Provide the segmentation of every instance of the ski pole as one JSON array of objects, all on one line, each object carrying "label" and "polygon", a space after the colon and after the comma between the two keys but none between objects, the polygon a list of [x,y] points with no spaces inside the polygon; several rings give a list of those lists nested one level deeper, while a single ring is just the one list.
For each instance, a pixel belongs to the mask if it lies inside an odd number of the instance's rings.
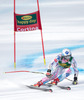
[{"label": "ski pole", "polygon": [[67,80],[72,81],[74,81],[68,78],[66,78]]},{"label": "ski pole", "polygon": [[19,71],[15,71],[5,72],[3,73],[14,73],[23,72],[27,72],[39,74],[44,74],[44,75],[46,74],[42,72],[38,72],[30,71],[23,70]]},{"label": "ski pole", "polygon": [[[5,72],[6,73],[13,73],[24,72],[34,73],[38,74],[42,74],[46,75],[47,74],[42,72],[38,72],[30,71],[23,70],[19,71],[15,71]],[[67,80],[72,81],[74,81],[68,78],[66,78]]]}]

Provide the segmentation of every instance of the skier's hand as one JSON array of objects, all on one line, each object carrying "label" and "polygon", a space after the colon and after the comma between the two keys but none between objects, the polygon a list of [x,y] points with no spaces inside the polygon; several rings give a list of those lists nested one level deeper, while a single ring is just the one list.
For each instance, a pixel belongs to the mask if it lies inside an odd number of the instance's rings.
[{"label": "skier's hand", "polygon": [[77,81],[73,81],[73,85],[77,85],[79,83]]},{"label": "skier's hand", "polygon": [[77,85],[78,84],[77,77],[74,77],[73,85]]},{"label": "skier's hand", "polygon": [[52,74],[51,73],[51,69],[48,69],[46,75],[49,79],[50,78]]}]

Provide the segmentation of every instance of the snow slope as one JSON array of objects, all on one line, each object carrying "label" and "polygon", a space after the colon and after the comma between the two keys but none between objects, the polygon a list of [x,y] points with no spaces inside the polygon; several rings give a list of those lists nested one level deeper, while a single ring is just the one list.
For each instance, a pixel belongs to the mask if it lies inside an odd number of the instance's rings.
[{"label": "snow slope", "polygon": [[[47,67],[50,62],[57,54],[61,52],[63,48],[69,48],[72,52],[72,53],[76,60],[78,65],[79,75],[78,79],[79,83],[78,85],[74,86],[70,80],[69,82],[66,78],[63,82],[61,82],[57,85],[63,85],[70,86],[72,89],[69,91],[63,90],[56,87],[50,87],[53,89],[53,93],[44,92],[35,90],[32,90],[25,87],[25,85],[29,85],[33,84],[39,80],[43,77],[45,77],[45,75],[36,74],[28,73],[18,73],[6,74],[3,72],[14,70],[13,59],[14,55],[13,54],[13,39],[14,41],[13,32],[13,0],[0,0],[0,100],[40,100],[46,99],[51,100],[51,99],[64,100],[84,100],[84,95],[83,97],[84,91],[84,63],[84,15],[83,11],[84,7],[84,0],[56,0],[40,0],[40,8],[41,18],[43,30],[43,34],[45,50],[46,60],[46,68],[43,63],[42,49],[40,31],[38,30],[31,32],[26,32],[16,33],[16,40],[17,44],[16,48],[17,58],[17,64],[16,62],[17,67],[16,70],[24,70],[35,71],[46,72],[47,68]],[[34,0],[16,0],[16,12],[19,13],[28,13],[33,12],[37,10],[36,5],[36,1]],[[73,74],[68,78],[73,79]]]}]

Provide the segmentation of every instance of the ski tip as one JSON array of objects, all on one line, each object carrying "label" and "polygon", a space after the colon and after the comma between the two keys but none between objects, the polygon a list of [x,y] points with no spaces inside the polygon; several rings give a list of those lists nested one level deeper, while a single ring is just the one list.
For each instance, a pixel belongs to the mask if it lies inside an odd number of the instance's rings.
[{"label": "ski tip", "polygon": [[69,87],[67,87],[67,90],[71,90],[71,88]]},{"label": "ski tip", "polygon": [[53,90],[51,89],[49,89],[49,92],[53,92]]}]

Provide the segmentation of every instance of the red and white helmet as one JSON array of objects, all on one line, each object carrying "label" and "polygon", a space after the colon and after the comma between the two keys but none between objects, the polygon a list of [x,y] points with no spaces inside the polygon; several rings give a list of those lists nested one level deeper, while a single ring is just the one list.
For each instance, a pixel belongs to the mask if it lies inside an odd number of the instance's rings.
[{"label": "red and white helmet", "polygon": [[67,59],[70,59],[71,55],[72,55],[70,50],[68,49],[63,49],[62,54],[63,57]]}]

